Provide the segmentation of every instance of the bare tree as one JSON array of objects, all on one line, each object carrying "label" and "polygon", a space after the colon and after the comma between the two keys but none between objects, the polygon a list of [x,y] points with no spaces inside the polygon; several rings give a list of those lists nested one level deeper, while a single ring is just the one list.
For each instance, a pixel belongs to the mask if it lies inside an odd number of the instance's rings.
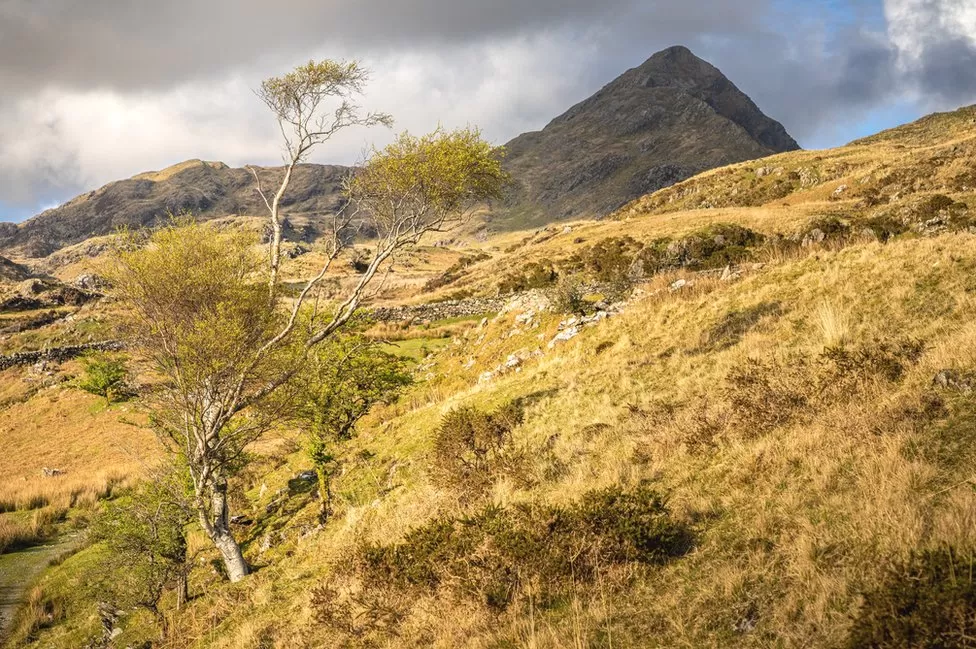
[{"label": "bare tree", "polygon": [[[284,174],[276,191],[271,195],[265,192],[257,169],[249,167],[255,178],[257,189],[269,212],[271,231],[269,288],[273,295],[276,289],[281,260],[282,225],[281,202],[290,184],[296,166],[305,161],[314,148],[328,141],[339,131],[352,126],[392,125],[393,118],[385,113],[370,112],[363,115],[360,107],[352,101],[351,97],[362,93],[370,73],[356,62],[348,62],[325,60],[318,62],[312,61],[283,76],[270,78],[262,83],[258,95],[276,117],[283,140],[285,165]],[[336,104],[327,111],[323,104],[332,100]]]},{"label": "bare tree", "polygon": [[[307,355],[320,343],[340,334],[391,267],[397,252],[420,241],[425,234],[452,228],[486,200],[499,195],[507,176],[501,171],[499,151],[483,141],[478,130],[438,131],[421,139],[404,134],[384,150],[374,150],[362,170],[345,184],[346,206],[330,216],[322,266],[292,300],[281,296],[281,203],[295,166],[317,145],[348,125],[389,123],[387,115],[371,114],[361,118],[349,95],[360,91],[367,75],[357,64],[327,62],[304,65],[286,76],[265,81],[260,94],[278,118],[289,159],[282,182],[272,199],[259,187],[268,208],[272,232],[266,264],[255,260],[251,246],[240,233],[215,231],[204,225],[181,222],[160,229],[143,242],[129,237],[119,251],[113,282],[117,295],[130,307],[129,340],[164,379],[150,403],[154,422],[172,453],[182,457],[191,473],[199,522],[222,556],[230,579],[236,582],[248,574],[248,566],[230,528],[227,481],[246,458],[245,449],[279,419]],[[366,223],[377,232],[370,261],[345,294],[324,314],[315,306],[317,290],[350,239]],[[323,101],[337,98],[339,106],[323,118]]]}]

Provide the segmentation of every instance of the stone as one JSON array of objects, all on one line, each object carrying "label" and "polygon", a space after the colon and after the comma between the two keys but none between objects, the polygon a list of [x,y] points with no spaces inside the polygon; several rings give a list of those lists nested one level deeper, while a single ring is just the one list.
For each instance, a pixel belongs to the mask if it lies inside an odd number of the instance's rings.
[{"label": "stone", "polygon": [[801,243],[801,247],[809,247],[823,242],[826,238],[826,234],[819,228],[815,228],[804,236]]},{"label": "stone", "polygon": [[741,272],[735,270],[731,264],[724,269],[722,274],[719,280],[724,282],[733,281],[741,277]]},{"label": "stone", "polygon": [[833,193],[833,197],[838,197],[845,193],[848,189],[848,186],[846,184],[842,184],[835,189]]},{"label": "stone", "polygon": [[577,326],[572,326],[557,334],[548,345],[548,349],[552,349],[559,343],[568,341],[576,337],[580,332],[580,328]]},{"label": "stone", "polygon": [[670,291],[674,292],[678,291],[688,286],[689,286],[689,282],[684,279],[680,279],[670,284]]}]

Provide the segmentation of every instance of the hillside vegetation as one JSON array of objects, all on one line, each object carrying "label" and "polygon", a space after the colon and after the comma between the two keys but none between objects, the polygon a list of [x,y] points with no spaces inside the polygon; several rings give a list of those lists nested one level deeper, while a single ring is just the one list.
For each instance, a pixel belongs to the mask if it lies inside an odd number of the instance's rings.
[{"label": "hillside vegetation", "polygon": [[[166,601],[166,638],[148,613],[105,607],[106,585],[116,581],[107,544],[91,541],[40,578],[14,624],[9,647],[151,646],[168,647],[968,647],[976,635],[976,592],[971,567],[976,541],[976,402],[976,234],[971,230],[976,108],[920,121],[834,151],[789,153],[704,174],[630,204],[613,219],[507,234],[457,250],[421,249],[384,301],[413,303],[514,292],[506,309],[477,318],[381,325],[373,331],[412,342],[443,331],[440,350],[413,363],[417,382],[394,403],[374,408],[344,448],[333,486],[334,515],[322,525],[298,431],[282,426],[252,448],[256,460],[233,480],[231,497],[242,516],[233,528],[256,572],[236,585],[223,582],[215,553],[191,534],[190,602]],[[139,399],[106,408],[65,381],[51,381],[44,391],[12,386],[0,419],[21,450],[2,467],[17,477],[49,458],[25,420],[60,421],[58,436],[88,445],[64,478],[96,465],[131,480],[140,470],[113,449],[119,433],[151,457],[152,441],[136,419]],[[314,267],[314,252],[290,261],[286,272],[297,279]],[[9,370],[4,385],[19,385],[27,370]],[[33,511],[29,502],[12,508],[22,519]],[[58,372],[77,375],[81,370],[67,363]],[[68,524],[79,508],[67,501]]]}]

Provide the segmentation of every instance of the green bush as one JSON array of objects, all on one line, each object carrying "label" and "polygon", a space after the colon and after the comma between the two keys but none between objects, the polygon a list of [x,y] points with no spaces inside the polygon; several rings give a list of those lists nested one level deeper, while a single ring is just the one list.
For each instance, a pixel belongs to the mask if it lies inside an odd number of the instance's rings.
[{"label": "green bush", "polygon": [[645,246],[634,258],[633,266],[635,274],[646,276],[679,269],[702,270],[717,269],[749,259],[765,239],[762,235],[746,228],[732,224],[716,224],[679,239],[658,239]]},{"label": "green bush", "polygon": [[558,313],[583,315],[593,307],[585,298],[586,292],[581,280],[576,276],[570,276],[561,278],[551,292],[552,307]]},{"label": "green bush", "polygon": [[523,422],[524,412],[518,403],[511,403],[492,413],[487,413],[471,407],[456,408],[443,417],[437,432],[434,443],[433,466],[435,478],[444,485],[469,494],[484,494],[502,474],[516,475],[520,461],[519,456],[510,447],[513,430]]},{"label": "green bush", "polygon": [[81,360],[84,374],[77,382],[77,386],[81,389],[92,394],[103,397],[109,405],[112,401],[122,400],[127,395],[126,388],[128,376],[128,371],[124,357],[117,355],[96,353],[84,356]]},{"label": "green bush", "polygon": [[944,549],[913,554],[909,559],[890,568],[878,588],[865,594],[863,603],[855,618],[846,645],[850,649],[960,649],[973,647],[976,636],[976,583],[973,578],[976,568],[972,554]]},{"label": "green bush", "polygon": [[538,262],[532,262],[505,277],[499,284],[499,293],[506,294],[522,292],[527,290],[547,288],[555,284],[559,277],[555,264],[549,260],[545,259]]}]

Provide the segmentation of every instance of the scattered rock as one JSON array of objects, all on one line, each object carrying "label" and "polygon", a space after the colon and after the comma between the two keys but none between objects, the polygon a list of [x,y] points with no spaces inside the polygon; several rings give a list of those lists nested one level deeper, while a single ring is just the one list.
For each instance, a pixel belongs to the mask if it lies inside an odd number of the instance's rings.
[{"label": "scattered rock", "polygon": [[800,246],[805,248],[817,244],[821,243],[826,240],[826,233],[822,230],[818,228],[815,228],[804,236]]},{"label": "scattered rock", "polygon": [[94,274],[84,274],[77,277],[72,283],[72,285],[83,290],[90,291],[97,291],[104,288],[104,280],[100,277]]},{"label": "scattered rock", "polygon": [[969,373],[965,373],[955,370],[949,369],[945,369],[938,372],[933,379],[933,384],[939,388],[950,390],[967,394],[972,392],[976,382],[976,375]]}]

